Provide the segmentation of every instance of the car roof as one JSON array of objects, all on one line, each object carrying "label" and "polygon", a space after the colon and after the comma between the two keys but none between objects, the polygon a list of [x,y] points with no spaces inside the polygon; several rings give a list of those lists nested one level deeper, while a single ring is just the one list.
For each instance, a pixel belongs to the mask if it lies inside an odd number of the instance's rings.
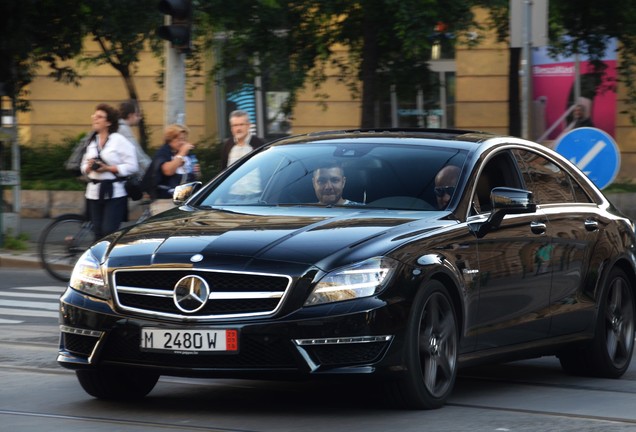
[{"label": "car roof", "polygon": [[373,142],[381,138],[385,143],[387,139],[413,139],[409,144],[441,144],[444,142],[452,141],[457,145],[463,143],[469,144],[467,148],[475,148],[475,144],[481,144],[490,139],[502,136],[486,132],[479,131],[456,129],[436,129],[414,128],[376,128],[372,129],[359,129],[333,130],[314,132],[281,138],[269,144],[288,144],[325,141],[333,141],[343,139],[360,141],[361,142]]}]

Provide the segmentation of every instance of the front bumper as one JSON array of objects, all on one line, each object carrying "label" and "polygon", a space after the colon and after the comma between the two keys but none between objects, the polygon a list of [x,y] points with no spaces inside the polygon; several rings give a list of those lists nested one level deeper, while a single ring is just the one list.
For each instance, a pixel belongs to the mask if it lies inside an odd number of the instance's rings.
[{"label": "front bumper", "polygon": [[[58,362],[61,366],[72,369],[104,367],[126,367],[150,369],[164,375],[206,377],[262,377],[272,375],[366,374],[394,368],[401,363],[400,344],[404,312],[399,304],[386,302],[373,298],[339,304],[318,306],[280,318],[234,321],[218,321],[190,323],[125,316],[118,313],[105,302],[96,300],[70,289],[62,297],[60,305],[60,326],[61,332]],[[235,353],[157,352],[140,349],[141,329],[146,326],[174,329],[197,329],[210,328],[239,330],[239,350]]]}]

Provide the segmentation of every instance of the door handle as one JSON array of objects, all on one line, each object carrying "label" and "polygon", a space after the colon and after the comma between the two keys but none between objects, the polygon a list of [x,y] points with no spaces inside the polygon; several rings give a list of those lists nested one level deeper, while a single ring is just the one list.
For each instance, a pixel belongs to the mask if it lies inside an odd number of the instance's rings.
[{"label": "door handle", "polygon": [[597,231],[598,229],[598,221],[597,221],[593,219],[586,219],[584,223],[585,229],[588,231]]},{"label": "door handle", "polygon": [[535,234],[544,234],[546,231],[547,226],[545,223],[536,221],[532,221],[530,224],[531,231]]}]

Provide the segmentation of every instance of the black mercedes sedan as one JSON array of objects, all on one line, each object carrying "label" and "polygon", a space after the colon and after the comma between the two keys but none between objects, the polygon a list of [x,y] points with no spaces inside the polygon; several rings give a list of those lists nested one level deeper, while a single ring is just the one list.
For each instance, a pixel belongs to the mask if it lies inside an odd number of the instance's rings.
[{"label": "black mercedes sedan", "polygon": [[152,390],[160,376],[271,379],[300,379],[353,376],[376,381],[386,399],[408,409],[440,408],[451,394],[459,367],[485,362],[499,362],[541,356],[557,356],[566,373],[617,378],[627,370],[633,353],[636,273],[635,228],[572,163],[544,146],[516,138],[471,131],[419,130],[354,130],[313,133],[278,140],[247,155],[206,184],[192,183],[179,186],[173,195],[176,207],[99,240],[79,258],[60,304],[59,365],[75,370],[82,388],[93,397],[108,399],[143,397]]}]

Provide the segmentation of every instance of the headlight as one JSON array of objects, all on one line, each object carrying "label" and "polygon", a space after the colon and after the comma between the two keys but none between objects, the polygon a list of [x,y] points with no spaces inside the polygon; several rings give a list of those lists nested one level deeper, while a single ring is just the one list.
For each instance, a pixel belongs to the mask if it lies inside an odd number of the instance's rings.
[{"label": "headlight", "polygon": [[332,271],[323,277],[318,283],[303,305],[309,306],[368,297],[379,293],[386,287],[397,267],[397,261],[384,257],[377,257]]},{"label": "headlight", "polygon": [[74,268],[69,283],[70,287],[76,290],[92,296],[107,300],[111,298],[111,294],[109,289],[105,282],[99,262],[93,255],[89,249],[79,259]]}]

